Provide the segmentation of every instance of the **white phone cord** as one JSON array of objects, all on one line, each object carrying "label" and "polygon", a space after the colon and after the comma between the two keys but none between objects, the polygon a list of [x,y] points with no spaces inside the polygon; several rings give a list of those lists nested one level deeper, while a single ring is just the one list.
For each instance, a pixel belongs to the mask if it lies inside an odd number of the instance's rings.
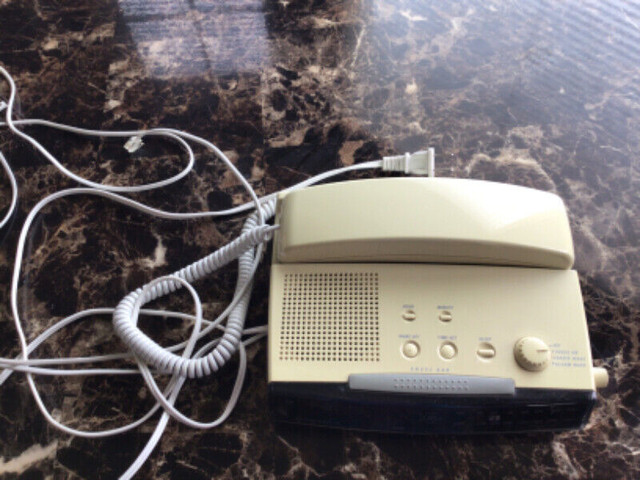
[{"label": "white phone cord", "polygon": [[[254,276],[265,246],[277,227],[264,224],[274,214],[278,192],[259,198],[250,184],[226,156],[212,143],[195,135],[169,128],[129,131],[112,131],[90,130],[38,119],[13,120],[13,109],[17,93],[15,83],[7,71],[0,65],[0,73],[10,85],[10,95],[6,105],[5,122],[0,122],[0,127],[6,126],[16,135],[31,144],[64,175],[85,186],[56,192],[39,201],[26,218],[18,240],[11,286],[11,309],[19,339],[21,354],[15,359],[0,358],[0,387],[15,370],[25,373],[29,387],[41,412],[52,425],[69,434],[92,438],[114,435],[133,429],[145,422],[161,407],[164,411],[145,448],[121,478],[131,478],[143,464],[161,437],[170,417],[194,428],[211,428],[223,422],[233,410],[239,396],[246,369],[245,347],[266,335],[266,326],[243,330]],[[105,308],[89,309],[64,318],[27,343],[19,313],[17,294],[27,235],[36,216],[47,205],[61,198],[75,195],[92,195],[105,198],[159,218],[181,220],[232,215],[253,210],[247,219],[238,238],[206,257],[168,276],[157,279],[127,295],[115,309]],[[159,136],[177,142],[188,155],[187,164],[178,174],[157,182],[132,186],[108,185],[91,181],[77,175],[67,169],[35,139],[16,127],[38,125],[87,136],[108,137],[134,137]],[[74,375],[131,374],[141,374],[157,402],[145,415],[130,423],[110,430],[91,432],[71,428],[55,420],[44,404],[31,374],[70,376]],[[225,210],[188,213],[167,212],[130,199],[117,193],[130,193],[161,188],[184,178],[193,168],[195,156],[189,142],[194,142],[208,149],[231,170],[251,198],[250,202]],[[29,355],[51,336],[72,323],[90,316],[112,314],[114,329],[130,350],[126,353],[60,359],[29,359]],[[240,364],[232,393],[223,413],[213,422],[198,422],[184,415],[173,406],[185,379],[208,375],[220,369],[237,350],[240,355]],[[212,322],[203,319],[200,298],[190,284],[238,258],[238,279],[233,299],[222,313]],[[169,347],[161,347],[137,328],[138,314],[182,318],[193,322],[194,328],[188,340]],[[145,303],[185,287],[194,299],[196,315],[182,313],[143,309]],[[395,157],[352,165],[319,174],[283,191],[299,189],[350,171],[380,168],[397,171]],[[137,370],[108,368],[65,369],[53,368],[59,365],[97,363],[133,358],[137,361]],[[7,213],[0,223],[0,229],[4,226],[15,209],[19,187],[8,163],[0,152],[0,161],[11,182],[12,199]],[[164,391],[160,390],[148,365],[155,367],[158,373],[170,373],[172,377]],[[194,353],[195,343],[215,329],[223,330],[222,336],[211,341]],[[414,174],[424,167],[425,151],[410,160],[416,163]],[[241,341],[243,334],[252,336]],[[226,326],[220,325],[227,318]]]},{"label": "white phone cord", "polygon": [[[13,109],[17,93],[17,89],[14,80],[4,68],[0,65],[0,73],[8,83],[10,87],[10,93],[9,98],[6,104],[5,122],[0,124],[0,126],[7,126],[14,134],[23,139],[32,145],[62,173],[77,182],[86,186],[98,189],[115,192],[138,192],[160,188],[176,182],[188,174],[192,169],[194,162],[194,156],[191,148],[180,136],[170,132],[161,132],[154,129],[148,130],[143,134],[154,136],[163,136],[171,139],[179,143],[181,147],[186,150],[189,156],[189,161],[187,165],[184,169],[174,176],[164,180],[147,184],[132,186],[114,186],[93,182],[75,174],[62,165],[51,153],[36,140],[32,137],[17,129],[16,123],[13,119]],[[120,137],[133,135],[120,135],[119,132],[110,132],[100,136],[107,136]]]},{"label": "white phone cord", "polygon": [[[0,231],[10,219],[15,209],[17,202],[18,192],[18,188],[16,180],[12,170],[6,159],[0,151],[0,163],[5,171],[10,183],[11,193],[11,199],[8,210],[5,215],[0,221]],[[5,102],[0,102],[0,113],[8,106]]]},{"label": "white phone cord", "polygon": [[9,179],[11,188],[11,199],[8,210],[5,215],[0,222],[0,228],[1,230],[10,219],[15,209],[17,202],[18,192],[18,188],[16,180],[11,168],[1,151],[0,153],[0,163],[4,169]]},{"label": "white phone cord", "polygon": [[[164,349],[142,332],[137,326],[137,313],[143,305],[178,289],[182,284],[169,278],[161,282],[154,284],[153,288],[142,287],[130,293],[117,306],[113,316],[114,329],[130,350],[147,363],[156,366],[161,372],[178,374],[190,378],[202,377],[217,371],[234,354],[242,333],[251,292],[250,287],[242,294],[239,302],[229,315],[224,334],[216,348],[206,356],[197,360],[178,356]],[[274,227],[258,227],[258,216],[254,213],[246,220],[240,237],[208,256],[174,273],[171,277],[185,280],[190,283],[199,280],[238,257],[238,278],[236,292],[240,286],[251,281],[251,268],[254,258],[254,252],[249,248],[269,240]],[[275,212],[275,201],[271,201],[263,205],[263,215],[269,219]]]}]

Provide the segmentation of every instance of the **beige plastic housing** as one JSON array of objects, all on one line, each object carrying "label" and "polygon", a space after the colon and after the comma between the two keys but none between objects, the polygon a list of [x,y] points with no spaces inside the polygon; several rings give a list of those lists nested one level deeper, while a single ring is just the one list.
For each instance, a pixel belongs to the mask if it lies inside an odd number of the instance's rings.
[{"label": "beige plastic housing", "polygon": [[275,263],[356,262],[413,262],[510,265],[565,269],[572,267],[574,256],[570,227],[563,202],[558,195],[522,187],[483,181],[445,178],[392,178],[334,183],[287,193],[280,197],[277,220],[281,227],[275,238]]},{"label": "beige plastic housing", "polygon": [[[516,387],[595,390],[594,376],[599,374],[593,367],[585,317],[577,273],[571,270],[455,265],[401,264],[273,264],[269,308],[269,382],[347,382],[350,374],[392,373],[397,374],[463,375],[513,379]],[[521,368],[514,355],[514,346],[522,337],[535,337],[549,346],[550,363],[543,370],[533,371]]]}]

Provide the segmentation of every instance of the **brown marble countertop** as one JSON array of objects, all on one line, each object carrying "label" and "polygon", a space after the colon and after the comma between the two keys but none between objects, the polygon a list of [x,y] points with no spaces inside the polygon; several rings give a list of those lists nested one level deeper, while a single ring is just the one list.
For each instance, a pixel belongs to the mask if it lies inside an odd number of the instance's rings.
[{"label": "brown marble countertop", "polygon": [[[108,0],[48,1],[0,0],[0,63],[11,72],[19,88],[18,118],[43,118],[92,128],[127,129],[167,126],[189,131],[210,139],[228,155],[261,195],[332,168],[432,146],[437,150],[437,175],[501,181],[555,192],[565,200],[569,213],[595,363],[608,368],[611,376],[585,429],[575,432],[462,437],[388,435],[293,427],[275,429],[266,406],[266,343],[249,348],[249,374],[238,406],[225,425],[210,431],[191,430],[172,421],[139,478],[435,479],[556,478],[640,478],[640,3],[619,1],[477,1],[445,2],[389,0],[296,1]],[[237,234],[242,220],[181,222],[159,221],[91,197],[58,201],[41,215],[30,236],[19,296],[29,338],[62,317],[84,308],[115,305],[128,291],[207,254]],[[36,408],[23,375],[16,375],[0,389],[0,478],[114,478],[127,468],[151,435],[152,424],[107,440],[72,438],[50,427]],[[130,157],[123,154],[122,141],[86,139],[38,127],[24,127],[75,172],[97,181],[142,182],[177,172],[184,160],[177,148],[152,140]],[[105,430],[148,410],[153,400],[138,377],[61,378],[37,377],[44,398],[56,417],[78,428]],[[18,211],[10,228],[0,233],[0,357],[17,355],[16,336],[9,310],[9,285],[19,226],[32,206],[47,194],[72,185],[29,146],[1,130],[0,148],[15,170],[21,190]],[[174,187],[135,197],[167,210],[194,211],[225,207],[248,200],[239,184],[207,153],[198,149],[195,171]],[[62,332],[46,344],[40,355],[83,355],[122,349],[107,317],[99,317]],[[212,419],[221,411],[235,376],[235,361],[219,375],[187,384],[177,405],[200,419]],[[232,297],[234,267],[198,284],[207,317],[213,316]],[[247,325],[267,323],[268,264],[259,270]],[[148,321],[144,327],[156,338],[169,342],[183,337],[182,322]],[[189,298],[179,295],[162,306],[191,310]],[[5,209],[10,185],[0,174],[0,209]],[[0,97],[6,98],[8,86],[0,81]]]}]

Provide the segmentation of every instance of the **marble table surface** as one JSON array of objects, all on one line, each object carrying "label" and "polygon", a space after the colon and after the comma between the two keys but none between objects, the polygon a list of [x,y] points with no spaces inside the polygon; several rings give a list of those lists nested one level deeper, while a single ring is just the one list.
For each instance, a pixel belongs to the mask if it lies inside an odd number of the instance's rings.
[{"label": "marble table surface", "polygon": [[[435,479],[640,478],[640,3],[630,1],[562,1],[288,0],[74,0],[0,0],[0,63],[11,72],[19,87],[18,118],[42,118],[104,130],[164,126],[187,130],[210,139],[227,154],[260,194],[270,193],[328,169],[432,146],[437,150],[437,175],[490,180],[533,187],[560,194],[568,208],[595,364],[608,368],[611,378],[584,430],[563,433],[477,436],[406,436],[273,426],[266,403],[266,342],[249,348],[249,369],[241,401],[225,425],[211,431],[196,431],[171,422],[162,440],[139,474],[140,478]],[[75,198],[52,204],[38,219],[29,236],[19,293],[21,311],[30,338],[66,315],[88,307],[114,306],[126,292],[207,254],[237,234],[242,220],[175,222],[156,220],[96,198]],[[0,390],[0,478],[115,478],[133,461],[153,430],[152,424],[111,439],[73,438],[50,427],[36,408],[23,375],[14,375]],[[38,127],[25,127],[73,171],[96,181],[139,183],[177,172],[185,160],[175,147],[151,140],[132,156],[125,155],[121,141],[85,139]],[[79,429],[106,429],[126,422],[152,406],[151,397],[139,377],[37,378],[38,386],[55,417]],[[0,232],[0,357],[17,355],[17,339],[9,308],[9,284],[20,225],[33,205],[49,193],[74,185],[23,142],[0,129],[0,148],[15,170],[21,191],[18,211],[8,231]],[[159,192],[135,195],[156,207],[185,212],[227,207],[248,200],[240,185],[207,153],[198,149],[195,171],[176,185]],[[86,355],[123,349],[105,315],[62,332],[46,344],[39,356]],[[218,376],[188,383],[178,405],[200,419],[214,418],[223,407],[235,376],[235,360]],[[234,267],[198,284],[207,317],[219,312],[232,295]],[[259,271],[247,326],[267,323],[268,262]],[[183,337],[187,328],[180,321],[148,321],[143,326],[156,338],[168,343]],[[10,184],[0,175],[0,215],[6,208]],[[191,310],[189,298],[179,295],[162,306]],[[6,98],[8,86],[0,81],[0,97]]]}]

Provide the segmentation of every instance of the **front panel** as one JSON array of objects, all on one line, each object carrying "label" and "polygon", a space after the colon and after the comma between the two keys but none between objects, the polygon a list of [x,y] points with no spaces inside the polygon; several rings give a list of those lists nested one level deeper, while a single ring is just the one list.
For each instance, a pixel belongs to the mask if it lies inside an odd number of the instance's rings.
[{"label": "front panel", "polygon": [[[269,323],[269,382],[338,383],[356,385],[359,376],[365,375],[365,385],[371,384],[367,375],[393,374],[398,378],[374,379],[380,390],[395,386],[397,392],[413,383],[415,378],[458,379],[465,377],[485,377],[493,379],[508,379],[517,388],[594,391],[589,342],[577,275],[574,271],[475,266],[400,264],[273,264],[272,269]],[[515,343],[522,338],[540,339],[549,349],[549,361],[545,368],[535,371],[523,367],[514,354]],[[424,383],[417,389],[434,388],[434,384]],[[461,388],[471,388],[472,383],[460,384]]]}]

